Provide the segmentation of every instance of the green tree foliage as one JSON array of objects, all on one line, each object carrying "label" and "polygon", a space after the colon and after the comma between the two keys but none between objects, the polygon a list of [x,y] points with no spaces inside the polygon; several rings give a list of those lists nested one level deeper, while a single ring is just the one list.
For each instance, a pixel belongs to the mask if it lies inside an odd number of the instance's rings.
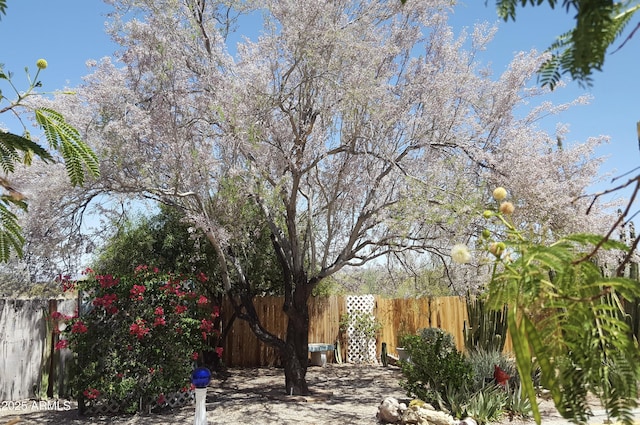
[{"label": "green tree foliage", "polygon": [[[631,335],[630,328],[625,320],[624,301],[636,298],[640,293],[636,280],[604,275],[603,270],[594,259],[595,254],[623,253],[629,249],[626,245],[597,235],[577,234],[561,238],[549,245],[533,243],[517,230],[504,214],[487,211],[484,216],[505,225],[506,235],[504,242],[490,242],[489,249],[494,257],[494,274],[488,288],[488,302],[498,310],[509,304],[508,323],[520,377],[531,376],[534,365],[540,368],[542,385],[550,391],[554,402],[561,415],[577,423],[585,423],[592,413],[587,402],[588,393],[597,396],[610,416],[631,424],[633,419],[632,410],[637,405],[640,356],[637,341]],[[523,379],[523,392],[528,395],[536,422],[541,423],[533,382],[529,379]]]},{"label": "green tree foliage", "polygon": [[173,208],[161,205],[158,213],[151,216],[140,216],[134,219],[127,220],[119,226],[116,232],[100,251],[95,261],[93,268],[100,273],[108,273],[120,275],[128,275],[138,264],[147,264],[157,267],[162,271],[172,270],[178,273],[190,273],[196,270],[204,270],[210,273],[215,269],[215,254],[208,244],[202,243],[201,236],[189,231],[190,226],[181,221],[182,217],[179,211]]},{"label": "green tree foliage", "polygon": [[[582,84],[591,85],[593,71],[600,71],[604,64],[606,52],[614,42],[621,39],[624,30],[640,7],[640,3],[636,0],[625,0],[618,2],[611,0],[562,0],[562,7],[568,12],[575,12],[575,28],[560,36],[548,49],[552,54],[551,58],[541,67],[539,75],[541,83],[552,88],[559,82],[562,75],[568,73],[575,80]],[[543,4],[545,0],[497,0],[496,4],[499,16],[505,20],[516,19],[516,9],[519,4],[523,6],[528,4],[535,6]],[[550,7],[555,8],[560,2],[556,0],[547,0]],[[640,25],[640,23],[621,44],[621,46],[629,40]]]},{"label": "green tree foliage", "polygon": [[[196,270],[203,270],[211,277],[210,282],[220,282],[217,255],[202,233],[186,223],[180,210],[164,205],[160,205],[160,211],[152,216],[141,216],[133,220],[125,221],[97,255],[93,268],[100,273],[108,273],[127,276],[138,264],[148,264],[164,271],[172,270],[178,273],[192,273]],[[280,285],[276,284],[279,280],[279,272],[269,246],[270,242],[267,232],[263,232],[262,236],[250,239],[253,245],[248,245],[243,248],[247,253],[247,263],[253,292],[272,295],[281,293]],[[223,289],[210,283],[206,289],[210,294],[218,292]]]},{"label": "green tree foliage", "polygon": [[404,380],[400,382],[407,394],[446,409],[451,409],[453,398],[451,394],[456,391],[464,391],[470,386],[473,380],[472,366],[463,353],[457,350],[452,335],[438,328],[425,328],[417,335],[406,335],[401,338],[400,344],[408,351],[411,361],[401,362],[401,367]]}]

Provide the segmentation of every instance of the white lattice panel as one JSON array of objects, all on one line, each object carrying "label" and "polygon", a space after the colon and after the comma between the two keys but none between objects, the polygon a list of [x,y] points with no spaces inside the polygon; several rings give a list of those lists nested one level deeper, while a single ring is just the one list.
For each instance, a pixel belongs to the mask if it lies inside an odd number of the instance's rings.
[{"label": "white lattice panel", "polygon": [[[347,328],[347,362],[352,363],[377,363],[376,341],[375,338],[365,338],[357,332],[351,323]],[[355,314],[369,315],[371,320],[375,320],[373,313],[375,305],[375,299],[373,295],[364,295],[362,296],[347,296],[346,301],[347,313],[351,316]]]},{"label": "white lattice panel", "polygon": [[[98,401],[94,400],[85,400],[85,409],[84,414],[89,416],[96,415],[111,415],[123,412],[125,405],[122,403],[115,400],[102,400]],[[171,408],[182,407],[191,404],[195,401],[195,392],[192,390],[184,392],[175,392],[166,395],[164,402],[160,404],[155,400],[151,405],[147,406],[147,410],[150,412],[159,408],[163,408],[167,407]]]}]

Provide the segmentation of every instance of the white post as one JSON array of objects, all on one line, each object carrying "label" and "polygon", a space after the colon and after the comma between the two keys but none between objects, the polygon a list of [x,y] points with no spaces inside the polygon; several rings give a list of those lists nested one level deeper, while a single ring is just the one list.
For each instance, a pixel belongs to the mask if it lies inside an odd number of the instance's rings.
[{"label": "white post", "polygon": [[195,409],[194,425],[207,425],[206,404],[206,399],[207,387],[211,379],[211,372],[205,367],[200,367],[195,369],[192,373],[191,379],[192,383],[195,387],[196,403]]},{"label": "white post", "polygon": [[206,399],[207,387],[203,388],[196,388],[195,391],[196,404],[195,409],[194,425],[207,425],[206,403]]}]

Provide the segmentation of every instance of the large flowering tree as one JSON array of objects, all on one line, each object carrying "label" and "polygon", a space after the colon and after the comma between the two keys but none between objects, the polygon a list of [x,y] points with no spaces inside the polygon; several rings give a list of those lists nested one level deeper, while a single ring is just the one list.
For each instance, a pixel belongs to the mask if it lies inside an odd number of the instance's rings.
[{"label": "large flowering tree", "polygon": [[[536,128],[536,122],[551,109],[546,104],[522,115],[513,112],[547,92],[525,86],[545,59],[534,52],[518,55],[498,79],[477,61],[477,54],[488,46],[493,30],[482,25],[456,37],[446,21],[451,2],[438,0],[401,2],[282,0],[260,3],[262,31],[256,41],[234,39],[224,18],[250,6],[250,2],[232,2],[234,9],[226,10],[228,2],[124,0],[111,2],[116,10],[113,37],[123,46],[117,61],[101,60],[79,90],[81,102],[62,98],[55,104],[71,116],[102,157],[102,190],[134,194],[181,207],[191,224],[203,230],[217,254],[221,279],[239,318],[246,320],[260,340],[279,350],[284,366],[287,393],[305,394],[309,319],[306,302],[316,284],[346,266],[359,266],[388,255],[412,251],[431,256],[432,261],[449,265],[451,245],[473,239],[480,228],[477,211],[483,211],[489,188],[504,179],[514,180],[511,188],[519,203],[535,205],[530,216],[520,218],[523,225],[539,225],[561,232],[565,217],[584,217],[582,205],[569,202],[591,182],[596,172],[588,152],[602,140],[596,139],[558,151],[555,137]],[[264,231],[263,223],[269,230],[273,249],[280,266],[285,297],[283,310],[289,318],[286,336],[282,339],[262,326],[252,303],[252,283],[245,269],[250,238]],[[548,216],[540,215],[538,189],[557,195],[558,210]],[[463,287],[477,284],[478,275],[469,264],[466,277],[450,270],[451,281]],[[537,179],[535,187],[524,178],[528,172]],[[598,218],[587,218],[582,224],[590,227]]]}]

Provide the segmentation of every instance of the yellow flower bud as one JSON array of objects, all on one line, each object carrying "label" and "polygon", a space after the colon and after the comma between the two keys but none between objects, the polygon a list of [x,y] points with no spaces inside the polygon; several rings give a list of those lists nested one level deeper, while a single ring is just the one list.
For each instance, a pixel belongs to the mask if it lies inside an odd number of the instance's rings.
[{"label": "yellow flower bud", "polygon": [[494,214],[493,211],[487,210],[486,209],[483,213],[483,217],[486,219],[487,219],[491,218]]},{"label": "yellow flower bud", "polygon": [[507,193],[506,189],[502,187],[497,187],[499,188],[494,189],[493,194],[494,199],[498,201],[502,201],[503,200],[507,197]]},{"label": "yellow flower bud", "polygon": [[491,235],[491,234],[490,230],[486,229],[483,229],[482,233],[482,237],[486,239],[488,239]]},{"label": "yellow flower bud", "polygon": [[47,61],[44,59],[38,59],[36,63],[36,66],[40,69],[46,69],[48,65]]},{"label": "yellow flower bud", "polygon": [[509,215],[513,213],[515,209],[514,205],[511,202],[505,201],[500,204],[499,210],[502,214]]}]

